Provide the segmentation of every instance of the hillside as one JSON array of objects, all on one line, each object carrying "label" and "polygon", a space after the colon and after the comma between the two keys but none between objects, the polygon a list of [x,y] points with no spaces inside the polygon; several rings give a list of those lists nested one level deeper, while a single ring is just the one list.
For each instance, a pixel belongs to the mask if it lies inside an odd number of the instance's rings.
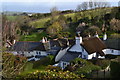
[{"label": "hillside", "polygon": [[[47,16],[47,12],[44,16],[44,14],[34,14],[33,18],[25,15],[15,16],[7,16],[7,19],[11,21],[18,21],[18,24],[20,24],[24,27],[19,27],[23,30],[19,31],[18,31],[20,35],[19,40],[22,41],[39,41],[43,38],[41,37],[48,37],[48,39],[53,38],[61,38],[63,37],[74,38],[76,30],[82,30],[82,34],[80,34],[84,37],[88,35],[90,33],[91,35],[95,34],[95,31],[97,31],[99,32],[99,36],[102,37],[104,33],[105,32],[101,29],[105,28],[106,31],[107,29],[108,36],[110,36],[114,34],[114,33],[118,35],[117,36],[118,38],[119,36],[117,33],[119,32],[119,26],[117,26],[119,23],[120,16],[119,9],[120,7],[109,7],[105,8],[100,8],[85,10],[73,12],[70,13],[58,14],[57,15],[52,17],[50,13]],[[37,31],[38,28],[46,28],[46,30]],[[54,29],[55,32],[53,33],[51,33],[50,29]],[[85,25],[86,26],[81,27],[81,26],[84,21]],[[112,25],[116,25],[116,29],[115,27],[112,27]],[[62,27],[58,29],[58,26],[60,27]],[[61,29],[63,30],[59,30],[59,29],[63,28]],[[116,36],[116,35],[115,34],[114,38]],[[55,31],[56,29],[57,31],[57,32]],[[116,21],[118,22],[113,22]],[[115,21],[114,19],[115,17]],[[53,37],[50,37],[51,36]]]},{"label": "hillside", "polygon": [[[78,17],[78,19],[82,19],[84,17],[89,17],[89,19],[91,19],[91,15],[90,15],[91,13],[94,17],[97,16],[104,14],[103,12],[108,13],[110,13],[113,8],[109,7],[111,8],[109,8],[95,9],[83,11],[72,13],[64,14],[65,17],[71,17],[73,19],[75,15],[79,14]],[[37,28],[43,28],[45,23],[46,22],[51,19],[49,18],[51,17],[48,17],[40,19],[33,21],[32,20],[29,24]],[[84,15],[85,16],[80,16],[80,15]],[[58,16],[55,17],[58,18],[59,14]]]}]

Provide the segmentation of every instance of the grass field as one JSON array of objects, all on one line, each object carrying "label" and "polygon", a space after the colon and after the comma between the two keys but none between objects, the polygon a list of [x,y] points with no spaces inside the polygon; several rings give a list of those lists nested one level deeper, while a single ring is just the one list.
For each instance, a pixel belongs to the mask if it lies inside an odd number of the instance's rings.
[{"label": "grass field", "polygon": [[31,62],[27,62],[26,66],[24,67],[24,71],[19,74],[21,75],[25,75],[29,73],[31,73],[37,71],[44,71],[46,67],[47,66],[40,66],[37,68],[33,69],[33,63]]},{"label": "grass field", "polygon": [[47,23],[47,21],[51,19],[49,18],[42,18],[44,19],[40,19],[35,21],[30,22],[30,26],[31,25],[34,27],[39,28],[43,28],[46,21]]},{"label": "grass field", "polygon": [[[50,17],[48,17],[34,21],[30,22],[30,25],[34,26],[32,27],[40,28],[44,28],[44,24],[49,20],[50,20]],[[68,13],[70,14],[65,14],[66,18],[68,15],[68,17],[72,17],[73,18],[75,14],[76,13]],[[57,19],[58,17],[59,16],[54,17]]]},{"label": "grass field", "polygon": [[11,21],[15,21],[17,17],[18,16],[7,16],[7,19]]},{"label": "grass field", "polygon": [[33,33],[29,35],[25,35],[21,37],[20,41],[39,41],[48,34],[44,33],[46,32],[40,32],[42,33],[37,32],[35,33]]}]

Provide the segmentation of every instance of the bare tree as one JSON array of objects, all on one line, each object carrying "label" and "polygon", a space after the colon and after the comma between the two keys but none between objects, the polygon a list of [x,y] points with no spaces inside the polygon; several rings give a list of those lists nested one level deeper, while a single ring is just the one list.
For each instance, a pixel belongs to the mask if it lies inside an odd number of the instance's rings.
[{"label": "bare tree", "polygon": [[88,8],[88,2],[83,2],[81,5],[83,10],[87,10]]},{"label": "bare tree", "polygon": [[89,1],[89,5],[90,9],[92,9],[94,5],[93,6],[93,1],[91,0]]},{"label": "bare tree", "polygon": [[59,12],[57,8],[58,7],[53,7],[50,9],[52,17],[54,17],[59,14]]},{"label": "bare tree", "polygon": [[79,11],[83,10],[82,9],[82,5],[80,5],[82,4],[78,5],[76,10]]},{"label": "bare tree", "polygon": [[17,35],[16,30],[17,32],[17,24],[18,23],[7,20],[6,16],[4,14],[2,17],[2,34],[3,46],[7,41],[8,40],[12,43],[14,39],[15,39]]},{"label": "bare tree", "polygon": [[25,57],[21,56],[16,56],[11,53],[2,53],[2,76],[5,78],[15,78],[22,70],[23,72],[23,69],[27,61],[27,59]]}]

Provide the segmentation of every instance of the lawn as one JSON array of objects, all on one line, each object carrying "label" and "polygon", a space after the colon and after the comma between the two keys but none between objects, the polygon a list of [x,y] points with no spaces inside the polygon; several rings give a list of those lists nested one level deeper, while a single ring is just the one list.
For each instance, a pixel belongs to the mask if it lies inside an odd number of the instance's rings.
[{"label": "lawn", "polygon": [[38,33],[40,32],[35,32],[37,33],[33,33],[29,35],[25,35],[21,37],[20,41],[38,41],[43,40],[41,39],[47,35],[45,32]]},{"label": "lawn", "polygon": [[49,18],[42,18],[44,19],[40,19],[35,21],[30,22],[30,25],[34,26],[32,27],[40,28],[44,28],[44,24],[49,20],[51,19]]},{"label": "lawn", "polygon": [[44,66],[42,65],[37,68],[34,69],[33,67],[33,63],[31,62],[27,62],[26,66],[24,68],[23,72],[20,73],[21,77],[23,75],[27,75],[25,74],[31,73],[37,71],[44,71],[46,67],[47,66]]},{"label": "lawn", "polygon": [[[45,17],[47,18],[40,19],[35,21],[30,21],[32,22],[28,23],[34,27],[39,28],[44,28],[44,24],[49,20],[50,20],[50,17]],[[68,16],[73,18],[75,14],[76,13],[71,13],[69,14],[65,14],[64,16],[68,17],[66,16]],[[58,17],[59,16],[54,17],[57,19]]]},{"label": "lawn", "polygon": [[67,17],[67,16],[72,18],[73,20],[73,18],[76,13],[68,13],[70,14],[66,14],[63,16]]},{"label": "lawn", "polygon": [[15,21],[17,17],[18,16],[6,16],[8,20],[13,21]]}]

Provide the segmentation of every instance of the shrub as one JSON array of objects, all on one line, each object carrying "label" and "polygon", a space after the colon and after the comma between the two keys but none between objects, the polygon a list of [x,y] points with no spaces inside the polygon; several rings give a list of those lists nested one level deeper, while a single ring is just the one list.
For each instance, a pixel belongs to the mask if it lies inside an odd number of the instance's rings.
[{"label": "shrub", "polygon": [[33,64],[33,68],[37,68],[41,66],[46,66],[54,63],[53,59],[54,57],[50,55],[37,61],[34,61]]},{"label": "shrub", "polygon": [[110,60],[105,60],[107,59],[104,60],[99,59],[95,60],[90,60],[93,64],[97,65],[103,69],[104,69],[108,66],[110,65]]},{"label": "shrub", "polygon": [[106,57],[104,58],[109,59],[114,59],[118,57],[115,55],[108,54],[104,56]]},{"label": "shrub", "polygon": [[96,71],[101,69],[99,66],[95,65],[88,61],[80,58],[76,58],[76,59],[72,61],[73,63],[78,64],[79,67],[76,68],[76,72],[75,70],[74,72],[82,77],[82,76],[86,77],[90,77],[91,75],[89,74],[93,71]]},{"label": "shrub", "polygon": [[120,34],[116,33],[113,34],[112,33],[110,37],[113,38],[120,38]]},{"label": "shrub", "polygon": [[91,75],[92,70],[93,71],[97,71],[101,69],[99,66],[91,64],[90,64],[88,65],[87,65],[83,67],[77,69],[76,72],[76,73],[80,75],[84,75],[86,77],[90,77]]},{"label": "shrub", "polygon": [[119,70],[120,66],[120,62],[115,61],[111,61],[110,68],[111,69],[110,73],[113,79],[114,78],[120,78],[120,68]]},{"label": "shrub", "polygon": [[56,66],[48,65],[46,68],[46,70],[54,71],[58,71],[57,72],[62,70],[60,67]]},{"label": "shrub", "polygon": [[25,57],[17,55],[18,56],[16,56],[11,53],[2,53],[2,76],[5,78],[13,78],[17,76],[18,74],[19,76],[19,73],[23,71],[23,67],[24,67],[27,61],[27,59]]},{"label": "shrub", "polygon": [[67,71],[63,72],[64,71],[57,71],[59,72],[53,71],[48,70],[46,71],[38,71],[31,73],[24,75],[26,76],[23,76],[19,77],[26,80],[27,79],[38,79],[43,80],[50,79],[48,80],[61,79],[59,80],[64,79],[77,79],[81,80],[80,76],[79,78],[78,75],[75,74],[71,72]]}]

